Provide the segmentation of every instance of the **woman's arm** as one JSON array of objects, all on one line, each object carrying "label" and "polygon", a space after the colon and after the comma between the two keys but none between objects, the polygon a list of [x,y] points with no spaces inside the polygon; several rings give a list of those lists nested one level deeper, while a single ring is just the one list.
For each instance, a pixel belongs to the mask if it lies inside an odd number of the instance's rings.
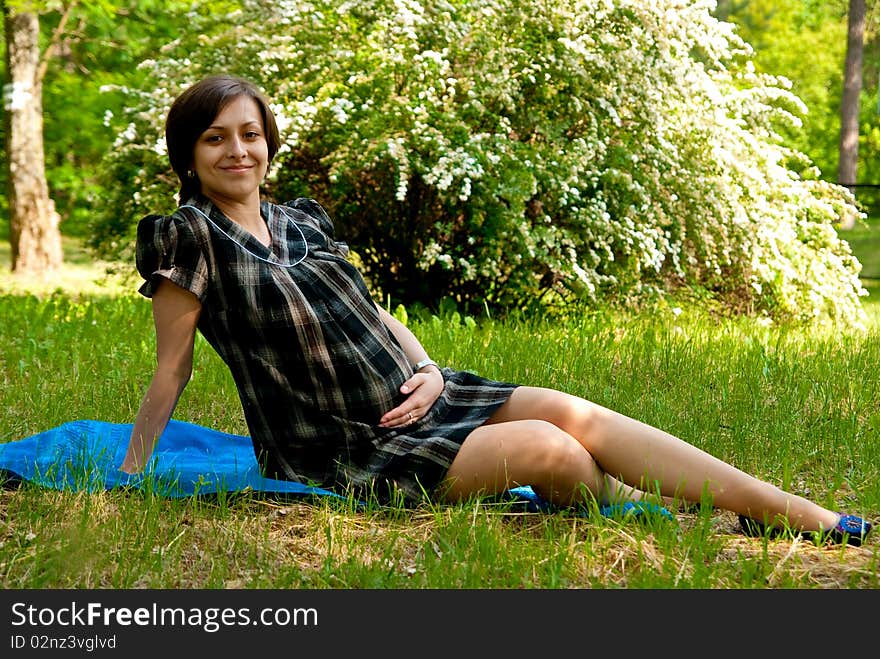
[{"label": "woman's arm", "polygon": [[127,452],[120,468],[124,472],[132,474],[141,472],[149,460],[156,443],[167,425],[179,398],[191,375],[195,333],[202,305],[195,295],[171,282],[166,280],[161,282],[152,298],[152,304],[156,334],[157,367],[136,416]]},{"label": "woman's arm", "polygon": [[[407,399],[399,406],[385,413],[378,424],[383,427],[397,427],[407,425],[425,415],[443,391],[444,381],[440,369],[435,365],[427,365],[402,384],[400,392],[408,395]],[[377,305],[381,319],[399,342],[410,362],[414,365],[428,357],[427,352],[415,336],[408,328],[382,308]]]}]

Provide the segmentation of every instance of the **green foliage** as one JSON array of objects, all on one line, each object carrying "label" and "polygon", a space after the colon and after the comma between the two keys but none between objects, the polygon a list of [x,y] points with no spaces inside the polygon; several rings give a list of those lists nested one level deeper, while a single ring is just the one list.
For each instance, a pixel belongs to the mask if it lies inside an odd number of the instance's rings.
[{"label": "green foliage", "polygon": [[[780,131],[787,144],[808,155],[825,180],[836,181],[839,155],[840,107],[847,42],[847,0],[744,0],[737,2],[720,2],[715,15],[737,24],[738,33],[755,49],[754,62],[758,71],[785,76],[791,83],[791,89],[804,103],[808,110],[800,125],[780,127]],[[858,180],[845,183],[880,183],[880,80],[880,7],[869,4],[863,59],[863,87],[860,105],[860,130]],[[856,190],[860,203],[873,216],[880,217],[880,202],[867,191]]]},{"label": "green foliage", "polygon": [[116,192],[94,232],[96,245],[111,252],[131,247],[135,221],[146,212],[168,212],[176,186],[163,153],[161,130],[168,104],[185,86],[208,73],[225,70],[252,78],[274,99],[286,142],[275,161],[266,193],[280,201],[307,193],[327,206],[341,236],[353,246],[382,299],[433,306],[446,295],[470,313],[488,306],[508,310],[575,300],[632,299],[685,285],[699,286],[735,309],[761,309],[776,315],[861,324],[859,265],[832,228],[842,214],[857,212],[847,191],[817,180],[808,157],[782,145],[781,125],[797,123],[804,106],[782,81],[754,70],[748,47],[701,2],[685,6],[671,0],[594,0],[515,3],[511,0],[371,2],[247,0],[242,11],[206,21],[193,14],[191,32],[143,66],[148,82],[133,93],[107,166]]},{"label": "green foliage", "polygon": [[[144,76],[135,70],[137,62],[173,39],[180,29],[179,13],[190,3],[129,0],[77,3],[60,35],[54,57],[50,58],[43,84],[44,136],[47,179],[51,196],[62,219],[61,230],[67,236],[84,236],[91,228],[95,213],[106,202],[105,186],[112,185],[100,180],[98,166],[116,135],[109,125],[110,117],[123,113],[126,97],[115,87],[144,84]],[[59,25],[64,10],[60,3],[43,3],[40,7],[41,48],[45,50]],[[0,227],[5,231],[8,224],[5,193],[6,172],[0,169]]]}]

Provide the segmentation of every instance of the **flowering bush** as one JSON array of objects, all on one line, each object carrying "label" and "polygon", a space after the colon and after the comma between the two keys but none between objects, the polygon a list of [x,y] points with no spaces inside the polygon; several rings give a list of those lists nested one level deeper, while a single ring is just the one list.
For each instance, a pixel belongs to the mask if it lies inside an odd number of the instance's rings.
[{"label": "flowering bush", "polygon": [[844,213],[859,213],[847,189],[799,176],[806,157],[780,144],[779,122],[797,122],[804,108],[784,80],[754,73],[748,48],[731,25],[711,17],[714,1],[652,0],[246,0],[222,21],[192,16],[193,32],[144,65],[153,72],[150,89],[130,90],[133,101],[107,165],[120,193],[96,234],[102,244],[130,245],[134,222],[144,213],[170,210],[176,188],[161,138],[166,108],[177,93],[203,75],[221,70],[247,76],[273,99],[284,141],[267,180],[266,194],[280,201],[305,194],[320,199],[335,220],[339,236],[351,243],[376,290],[399,301],[431,303],[449,295],[464,304],[518,307],[535,300],[622,298],[687,285],[698,286],[730,304],[780,316],[862,323],[860,265],[833,228]]}]

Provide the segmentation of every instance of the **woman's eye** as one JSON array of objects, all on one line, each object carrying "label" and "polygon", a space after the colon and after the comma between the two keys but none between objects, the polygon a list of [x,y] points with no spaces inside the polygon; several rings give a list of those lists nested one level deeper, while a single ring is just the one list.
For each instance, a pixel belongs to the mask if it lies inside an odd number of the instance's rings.
[{"label": "woman's eye", "polygon": [[245,138],[251,139],[255,139],[259,137],[259,133],[255,131],[250,131],[245,134]]},{"label": "woman's eye", "polygon": [[205,140],[207,142],[218,142],[223,138],[219,135],[214,134],[216,135],[211,135],[206,137]]}]

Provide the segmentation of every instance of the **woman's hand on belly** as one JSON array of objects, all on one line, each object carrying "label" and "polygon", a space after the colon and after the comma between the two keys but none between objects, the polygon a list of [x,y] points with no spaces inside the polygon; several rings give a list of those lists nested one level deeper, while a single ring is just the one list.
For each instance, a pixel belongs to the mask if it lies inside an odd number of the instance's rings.
[{"label": "woman's hand on belly", "polygon": [[380,427],[391,428],[405,427],[421,419],[430,409],[439,397],[444,389],[444,380],[441,371],[435,367],[425,372],[416,373],[403,383],[399,391],[407,397],[402,404],[385,413],[379,421]]}]

